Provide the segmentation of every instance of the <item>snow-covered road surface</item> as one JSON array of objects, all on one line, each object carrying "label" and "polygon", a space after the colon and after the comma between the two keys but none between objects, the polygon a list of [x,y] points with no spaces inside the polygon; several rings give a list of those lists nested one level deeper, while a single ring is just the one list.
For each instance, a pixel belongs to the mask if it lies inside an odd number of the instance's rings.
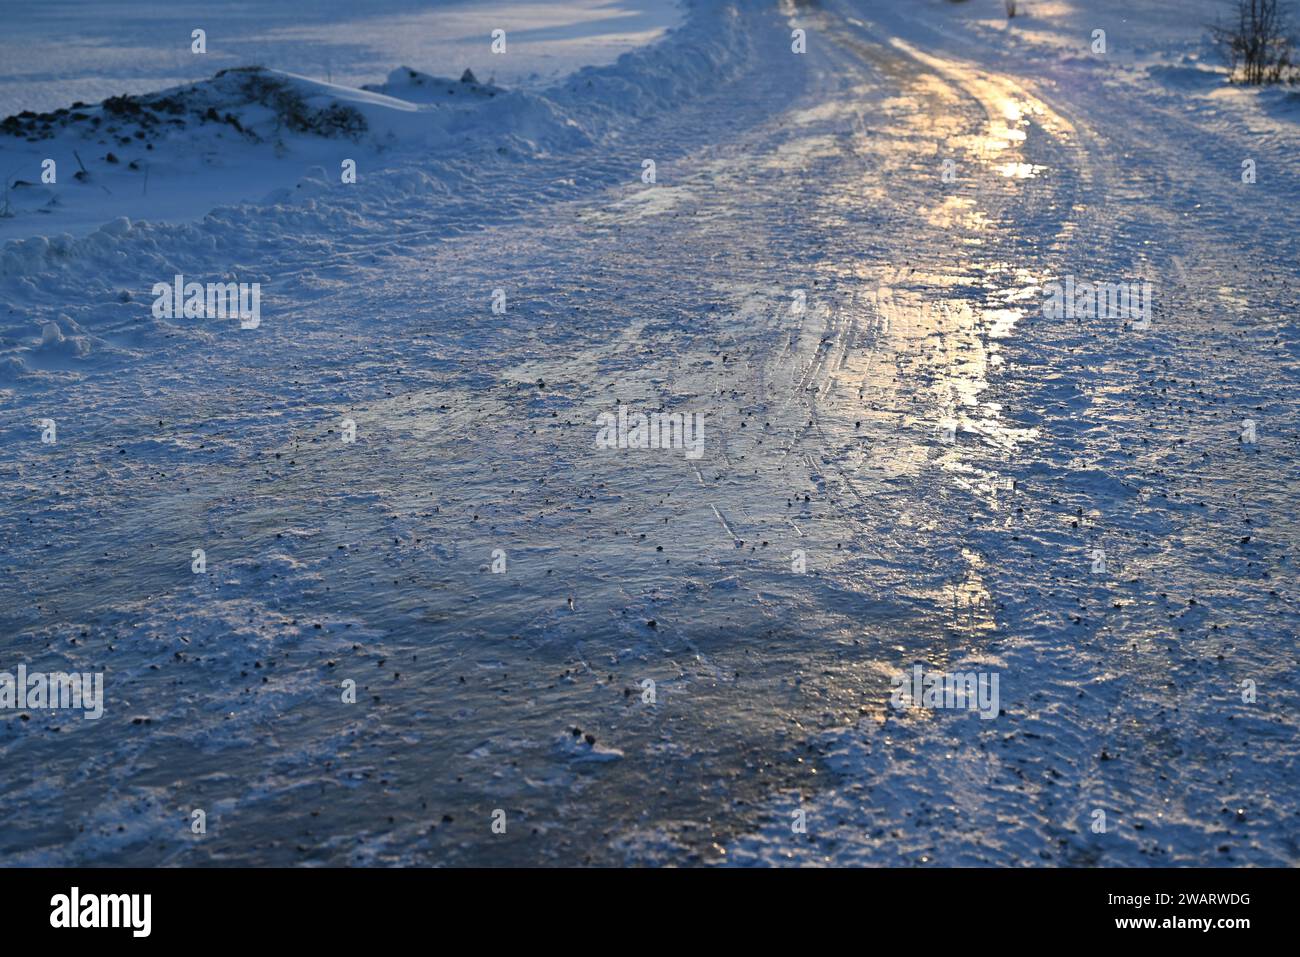
[{"label": "snow-covered road surface", "polygon": [[[1217,109],[1136,69],[1090,57],[1084,29],[1074,59],[946,3],[700,3],[661,44],[546,93],[584,134],[556,150],[429,159],[398,147],[353,187],[334,184],[338,144],[322,146],[323,173],[277,205],[223,207],[199,225],[122,225],[58,247],[9,247],[0,263],[0,291],[10,318],[0,448],[0,624],[7,662],[106,673],[107,713],[95,723],[48,710],[0,719],[0,855],[7,863],[832,863],[973,865],[1294,864],[1297,858],[1297,394],[1295,125],[1250,102]],[[177,273],[262,280],[261,326],[150,320],[148,289]],[[1149,329],[1122,318],[1045,318],[1041,286],[1069,275],[1089,281],[1151,280],[1156,293]],[[1000,675],[1000,714],[890,708],[891,679],[913,667]],[[599,415],[629,409],[703,414],[705,451],[595,449]],[[36,419],[58,421],[58,444],[40,445]],[[61,339],[38,347],[41,320],[58,322]],[[207,810],[208,833],[189,833],[192,809]],[[791,28],[806,30],[807,53],[791,53]],[[1262,170],[1255,185],[1239,178],[1247,156]],[[205,549],[207,574],[191,574],[192,549]]]}]

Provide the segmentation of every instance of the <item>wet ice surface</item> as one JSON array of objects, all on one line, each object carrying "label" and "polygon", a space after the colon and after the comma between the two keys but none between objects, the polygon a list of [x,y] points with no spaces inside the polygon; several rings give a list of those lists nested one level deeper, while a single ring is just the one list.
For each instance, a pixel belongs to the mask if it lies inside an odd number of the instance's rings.
[{"label": "wet ice surface", "polygon": [[[223,210],[205,229],[133,226],[101,292],[75,300],[81,277],[50,273],[48,301],[7,275],[5,293],[39,316],[70,312],[99,339],[90,357],[15,351],[3,434],[5,663],[106,671],[109,705],[101,722],[49,711],[3,717],[0,852],[9,863],[449,863],[1289,864],[1296,860],[1295,503],[1297,357],[1294,229],[1282,213],[1294,180],[1242,193],[1237,156],[1294,150],[1294,133],[1281,126],[1263,143],[1230,121],[1197,138],[1200,121],[1115,91],[1094,66],[1018,64],[859,4],[800,13],[810,53],[792,57],[785,15],[755,3],[723,44],[716,79],[665,111],[585,117],[594,142],[566,154],[486,159],[459,171],[441,209],[411,202],[401,161],[370,191],[321,187],[269,218],[250,206]],[[265,275],[264,324],[253,333],[183,323],[134,333],[107,305],[118,286],[144,290],[171,266]],[[1046,320],[1038,285],[1066,274],[1106,280],[1146,276],[1161,284],[1150,330],[1110,319]],[[914,666],[1000,674],[1002,715],[890,709],[890,678]],[[596,450],[597,415],[618,407],[704,413],[706,452]],[[58,446],[35,443],[37,412],[59,419]],[[656,157],[658,184],[640,184],[641,158]],[[207,810],[208,834],[189,834],[191,809]],[[114,264],[108,237],[80,252]],[[1242,419],[1258,421],[1257,443],[1238,442]],[[206,549],[208,574],[190,573],[193,547]],[[946,156],[957,160],[956,183],[938,177]],[[357,704],[340,703],[344,680],[357,682]],[[342,419],[356,421],[357,443],[341,442]]]}]

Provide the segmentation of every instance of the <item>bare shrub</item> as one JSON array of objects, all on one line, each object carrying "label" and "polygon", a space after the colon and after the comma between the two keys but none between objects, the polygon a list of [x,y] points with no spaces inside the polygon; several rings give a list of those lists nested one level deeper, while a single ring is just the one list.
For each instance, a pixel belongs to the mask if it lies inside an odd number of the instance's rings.
[{"label": "bare shrub", "polygon": [[1237,5],[1235,21],[1226,26],[1218,24],[1210,28],[1211,34],[1234,78],[1239,75],[1245,83],[1255,85],[1280,82],[1291,69],[1292,42],[1288,34],[1288,12],[1281,0],[1236,0]]}]

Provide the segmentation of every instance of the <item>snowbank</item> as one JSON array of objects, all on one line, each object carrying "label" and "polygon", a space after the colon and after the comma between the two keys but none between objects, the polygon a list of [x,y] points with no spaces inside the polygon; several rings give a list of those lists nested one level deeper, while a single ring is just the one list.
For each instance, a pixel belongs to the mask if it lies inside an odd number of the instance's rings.
[{"label": "snowbank", "polygon": [[[534,93],[481,82],[469,69],[454,79],[399,66],[383,83],[353,88],[259,67],[226,68],[207,80],[153,93],[11,117],[0,124],[0,165],[20,170],[9,194],[9,215],[0,221],[0,304],[4,304],[0,377],[20,375],[41,343],[42,327],[61,315],[102,336],[76,355],[130,354],[152,335],[207,334],[202,330],[168,325],[149,315],[148,288],[177,274],[274,283],[278,254],[304,232],[324,236],[339,229],[357,237],[391,230],[393,210],[436,203],[450,232],[483,226],[500,209],[531,201],[523,192],[502,198],[528,165],[562,156],[574,170],[592,170],[636,124],[710,90],[748,64],[744,17],[728,2],[692,4],[689,23],[652,46],[625,54],[609,66],[583,69],[556,87]],[[580,188],[572,173],[557,183],[571,192]]]}]

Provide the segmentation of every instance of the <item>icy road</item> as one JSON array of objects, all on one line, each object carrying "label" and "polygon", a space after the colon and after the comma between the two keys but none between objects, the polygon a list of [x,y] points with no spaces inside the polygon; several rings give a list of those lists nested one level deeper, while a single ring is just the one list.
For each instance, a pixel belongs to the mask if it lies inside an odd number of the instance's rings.
[{"label": "icy road", "polygon": [[[587,864],[1294,865],[1300,857],[1297,676],[1300,342],[1297,326],[1297,143],[1295,99],[1246,96],[1200,65],[1188,18],[1111,3],[1084,14],[1049,3],[1008,27],[1000,3],[699,2],[657,43],[535,94],[504,94],[427,132],[420,77],[398,74],[371,92],[313,85],[362,111],[374,136],[357,143],[305,132],[273,151],[268,143],[199,151],[148,186],[157,198],[209,177],[226,205],[189,221],[157,222],[125,200],[130,148],[112,170],[78,151],[109,191],[76,193],[124,220],[60,240],[31,211],[1,255],[0,668],[105,673],[103,718],[38,708],[0,712],[0,861],[10,864]],[[261,282],[260,325],[154,316],[152,286],[189,280]],[[915,668],[999,677],[993,710],[892,706],[893,686]],[[621,414],[680,414],[699,447],[603,448],[597,438]],[[1129,283],[1144,309],[1049,311],[1048,288],[1071,283]],[[44,143],[5,139],[0,159],[38,158]],[[261,164],[296,172],[287,186],[256,179]],[[357,183],[339,182],[343,159],[357,159]],[[184,152],[175,134],[150,153]]]}]

